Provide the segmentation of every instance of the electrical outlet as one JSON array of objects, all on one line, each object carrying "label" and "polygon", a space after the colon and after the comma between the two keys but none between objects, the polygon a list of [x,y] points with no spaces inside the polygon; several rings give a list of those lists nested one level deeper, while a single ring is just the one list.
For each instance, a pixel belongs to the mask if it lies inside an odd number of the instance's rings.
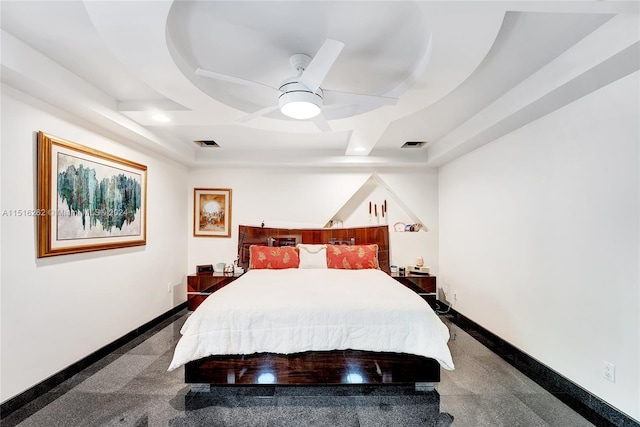
[{"label": "electrical outlet", "polygon": [[609,362],[605,361],[603,361],[603,377],[612,382],[615,382],[615,365]]},{"label": "electrical outlet", "polygon": [[167,292],[170,293],[172,292],[173,288],[173,287],[172,283],[168,283],[167,286]]}]

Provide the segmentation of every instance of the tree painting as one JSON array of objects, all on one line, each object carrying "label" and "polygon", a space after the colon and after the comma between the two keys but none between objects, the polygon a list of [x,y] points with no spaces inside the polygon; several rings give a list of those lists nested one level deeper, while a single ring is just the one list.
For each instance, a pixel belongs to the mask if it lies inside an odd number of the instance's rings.
[{"label": "tree painting", "polygon": [[88,161],[88,167],[83,164],[66,164],[66,168],[58,172],[57,185],[59,198],[68,205],[69,217],[80,217],[82,230],[99,228],[108,233],[115,232],[115,229],[122,231],[123,227],[134,222],[141,206],[142,192],[140,181],[135,174],[127,173],[109,167],[110,174],[99,178],[96,170],[100,165]]}]

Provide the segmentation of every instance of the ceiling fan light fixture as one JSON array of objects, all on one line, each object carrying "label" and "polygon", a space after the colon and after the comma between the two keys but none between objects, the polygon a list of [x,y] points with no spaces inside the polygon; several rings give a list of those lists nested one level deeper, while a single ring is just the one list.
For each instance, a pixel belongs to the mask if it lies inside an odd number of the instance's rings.
[{"label": "ceiling fan light fixture", "polygon": [[287,116],[296,119],[303,120],[312,118],[318,115],[321,111],[323,100],[320,95],[307,91],[293,91],[284,93],[279,97],[279,106],[282,113]]}]

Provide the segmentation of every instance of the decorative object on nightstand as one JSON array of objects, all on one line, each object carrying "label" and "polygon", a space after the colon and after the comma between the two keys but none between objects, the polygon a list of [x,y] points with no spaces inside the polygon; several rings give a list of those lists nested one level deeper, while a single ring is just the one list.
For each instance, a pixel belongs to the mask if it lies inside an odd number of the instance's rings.
[{"label": "decorative object on nightstand", "polygon": [[430,266],[425,266],[411,265],[407,267],[407,271],[412,274],[425,275],[429,275]]}]

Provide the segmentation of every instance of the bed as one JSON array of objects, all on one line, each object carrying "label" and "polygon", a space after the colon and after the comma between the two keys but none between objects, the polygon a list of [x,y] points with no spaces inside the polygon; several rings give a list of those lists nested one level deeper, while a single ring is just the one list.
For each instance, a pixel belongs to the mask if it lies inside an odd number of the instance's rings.
[{"label": "bed", "polygon": [[[191,315],[183,327],[169,370],[185,365],[185,382],[193,384],[228,385],[285,384],[384,384],[415,383],[417,389],[429,390],[440,378],[440,368],[454,369],[447,343],[450,332],[422,298],[389,276],[388,226],[344,229],[295,230],[240,226],[239,246],[240,264],[251,270],[206,299]],[[327,265],[321,266],[323,257]]]}]

